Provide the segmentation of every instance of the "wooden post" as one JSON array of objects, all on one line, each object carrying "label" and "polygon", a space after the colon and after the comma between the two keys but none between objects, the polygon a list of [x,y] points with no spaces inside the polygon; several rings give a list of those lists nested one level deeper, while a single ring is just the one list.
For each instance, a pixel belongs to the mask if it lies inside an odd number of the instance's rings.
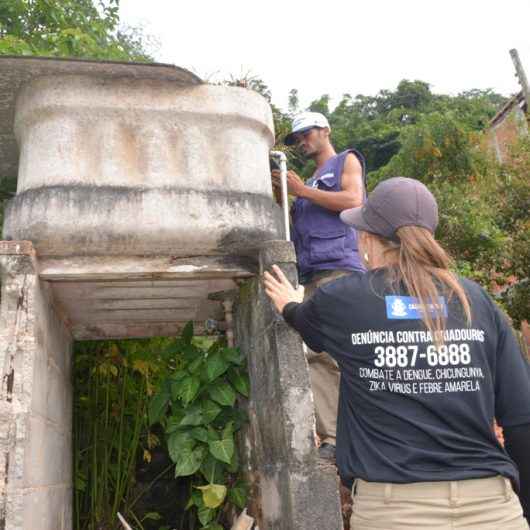
[{"label": "wooden post", "polygon": [[530,108],[530,91],[527,78],[523,67],[516,49],[511,49],[510,54],[516,70],[516,75],[522,88],[523,95],[525,99],[526,105],[526,111],[528,115]]}]

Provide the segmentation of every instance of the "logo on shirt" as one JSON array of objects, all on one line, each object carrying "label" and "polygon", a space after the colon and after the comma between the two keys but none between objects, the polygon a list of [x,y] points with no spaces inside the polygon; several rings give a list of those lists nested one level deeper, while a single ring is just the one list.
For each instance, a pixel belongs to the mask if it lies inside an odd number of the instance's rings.
[{"label": "logo on shirt", "polygon": [[[417,298],[406,296],[385,296],[387,319],[421,319],[422,317],[423,309]],[[447,307],[444,297],[439,297],[437,303],[431,303],[427,305],[427,308],[433,316],[439,314],[446,317],[447,315]]]},{"label": "logo on shirt", "polygon": [[318,183],[321,181],[327,181],[325,180],[333,179],[335,176],[333,172],[328,172],[315,179],[311,184],[312,187],[314,188],[318,187]]},{"label": "logo on shirt", "polygon": [[391,307],[391,315],[397,317],[406,317],[407,315],[407,307],[404,302],[399,298],[397,298],[392,302]]}]

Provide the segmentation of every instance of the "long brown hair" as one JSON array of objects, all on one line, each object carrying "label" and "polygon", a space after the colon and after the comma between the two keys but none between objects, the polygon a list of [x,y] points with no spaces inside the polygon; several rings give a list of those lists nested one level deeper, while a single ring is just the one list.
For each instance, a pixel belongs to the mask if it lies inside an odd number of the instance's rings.
[{"label": "long brown hair", "polygon": [[471,310],[465,291],[455,275],[450,269],[453,264],[452,260],[442,247],[437,243],[430,231],[424,228],[415,226],[405,226],[398,229],[396,234],[400,242],[396,243],[376,236],[384,246],[384,253],[396,264],[387,268],[388,279],[393,286],[397,287],[402,283],[410,295],[417,298],[421,307],[422,319],[437,345],[443,344],[443,334],[445,330],[445,318],[441,311],[431,311],[432,304],[437,304],[440,295],[445,295],[450,299],[455,293],[459,300],[467,323],[471,323]]}]

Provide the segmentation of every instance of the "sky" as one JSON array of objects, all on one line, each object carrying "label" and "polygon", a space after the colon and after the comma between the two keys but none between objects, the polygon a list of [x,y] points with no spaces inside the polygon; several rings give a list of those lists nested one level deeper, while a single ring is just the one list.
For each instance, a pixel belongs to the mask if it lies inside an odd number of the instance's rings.
[{"label": "sky", "polygon": [[435,93],[456,94],[464,90],[491,88],[505,96],[520,90],[508,50],[516,47],[530,79],[530,0],[373,0],[358,1],[350,0],[267,0],[190,0],[121,0],[120,15],[122,24],[141,27],[159,42],[154,57],[159,62],[171,63],[189,69],[204,79],[212,81],[251,75],[261,78],[270,88],[273,102],[286,111],[289,90],[297,88],[302,108],[324,94],[329,94],[333,105],[339,102],[344,93],[374,95],[381,89],[394,90],[401,79],[427,81]]}]

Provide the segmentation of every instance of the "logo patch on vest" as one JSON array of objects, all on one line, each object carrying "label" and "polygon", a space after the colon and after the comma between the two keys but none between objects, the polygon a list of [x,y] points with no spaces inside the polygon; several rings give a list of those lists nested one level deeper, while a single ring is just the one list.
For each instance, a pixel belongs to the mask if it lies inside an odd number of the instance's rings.
[{"label": "logo patch on vest", "polygon": [[312,183],[312,187],[314,188],[318,187],[318,183],[322,181],[324,181],[327,186],[329,186],[330,185],[326,182],[335,178],[335,176],[333,172],[329,172],[324,174],[319,177]]},{"label": "logo patch on vest", "polygon": [[[422,308],[417,298],[406,296],[385,296],[387,319],[422,319]],[[432,303],[427,306],[432,315],[442,314],[441,315],[447,318],[447,308],[445,298],[441,296],[438,299],[438,303]]]}]

